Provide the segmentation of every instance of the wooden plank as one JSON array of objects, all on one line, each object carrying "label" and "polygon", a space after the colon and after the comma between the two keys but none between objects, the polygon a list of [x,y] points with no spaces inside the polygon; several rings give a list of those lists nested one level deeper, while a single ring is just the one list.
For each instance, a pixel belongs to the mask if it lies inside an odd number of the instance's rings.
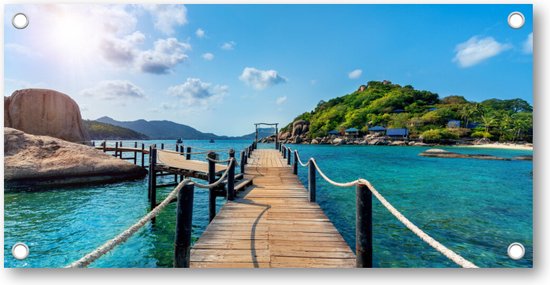
[{"label": "wooden plank", "polygon": [[254,150],[246,168],[247,179],[253,179],[253,186],[244,189],[236,199],[226,203],[193,247],[191,254],[191,268],[262,268],[266,267],[299,268],[348,268],[355,267],[355,255],[334,226],[317,204],[308,202],[308,193],[277,150]]}]

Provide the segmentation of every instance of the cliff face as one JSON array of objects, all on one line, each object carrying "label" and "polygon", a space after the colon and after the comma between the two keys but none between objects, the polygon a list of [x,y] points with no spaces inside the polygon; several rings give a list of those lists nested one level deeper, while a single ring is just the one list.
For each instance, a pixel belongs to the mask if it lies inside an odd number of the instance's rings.
[{"label": "cliff face", "polygon": [[79,107],[76,102],[67,95],[53,90],[43,89],[25,89],[16,91],[9,97],[4,97],[4,117],[5,127],[15,128],[29,134],[50,136],[73,142],[85,142],[89,141],[89,136],[83,125]]}]

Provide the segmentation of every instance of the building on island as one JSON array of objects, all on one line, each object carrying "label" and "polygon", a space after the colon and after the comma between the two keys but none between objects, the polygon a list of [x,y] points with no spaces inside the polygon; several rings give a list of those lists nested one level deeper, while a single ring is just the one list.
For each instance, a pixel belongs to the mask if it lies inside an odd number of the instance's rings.
[{"label": "building on island", "polygon": [[334,135],[339,136],[340,134],[340,132],[336,130],[332,130],[328,132],[328,135]]},{"label": "building on island", "polygon": [[403,139],[407,139],[409,134],[408,129],[404,128],[388,128],[386,131],[386,135],[390,137],[392,139],[398,139],[402,140]]},{"label": "building on island", "polygon": [[447,127],[450,128],[460,128],[461,124],[461,121],[459,120],[449,120],[447,124]]},{"label": "building on island", "polygon": [[386,129],[385,127],[379,126],[376,126],[372,127],[368,129],[369,133],[385,133]]},{"label": "building on island", "polygon": [[359,134],[359,130],[356,128],[349,128],[345,130],[345,132],[346,136],[351,137],[357,137]]}]

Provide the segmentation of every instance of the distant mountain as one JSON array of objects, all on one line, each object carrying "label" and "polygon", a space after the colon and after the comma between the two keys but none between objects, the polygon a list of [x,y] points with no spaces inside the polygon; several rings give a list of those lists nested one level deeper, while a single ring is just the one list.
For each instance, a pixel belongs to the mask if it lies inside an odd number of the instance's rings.
[{"label": "distant mountain", "polygon": [[142,119],[134,121],[118,121],[108,117],[100,117],[96,121],[122,127],[127,128],[146,135],[152,139],[176,139],[180,138],[185,139],[228,139],[228,136],[220,136],[210,133],[203,133],[189,126],[165,120],[161,121],[147,121]]},{"label": "distant mountain", "polygon": [[[265,138],[263,137],[268,137],[275,134],[275,128],[258,128],[258,139]],[[255,138],[255,132],[252,132],[252,133],[235,138],[237,139],[250,140],[254,140]]]},{"label": "distant mountain", "polygon": [[87,130],[92,140],[117,140],[121,139],[123,140],[130,139],[143,140],[148,139],[148,136],[130,129],[106,123],[96,121],[88,120],[83,121],[84,126]]}]

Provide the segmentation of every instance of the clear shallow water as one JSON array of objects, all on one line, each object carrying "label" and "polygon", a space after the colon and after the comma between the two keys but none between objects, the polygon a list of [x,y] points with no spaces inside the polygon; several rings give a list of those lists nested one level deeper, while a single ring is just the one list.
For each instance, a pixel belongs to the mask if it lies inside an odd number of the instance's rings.
[{"label": "clear shallow water", "polygon": [[[368,179],[390,202],[413,222],[433,237],[481,267],[532,267],[532,193],[532,161],[492,161],[488,160],[424,158],[417,155],[426,148],[418,147],[347,146],[342,147],[297,145],[303,160],[313,155],[326,174],[337,181],[349,181],[361,177]],[[5,241],[4,250],[6,267],[62,267],[86,254],[131,225],[148,211],[147,184],[145,179],[114,184],[76,187],[38,191],[8,189],[5,194]],[[374,261],[376,267],[454,267],[455,265],[423,242],[402,225],[378,202],[373,201]],[[175,204],[171,204],[157,219],[155,226],[148,225],[126,242],[94,263],[90,267],[171,267],[173,255],[173,238],[175,223]],[[318,177],[317,201],[353,249],[355,244],[355,188],[333,188]],[[193,217],[193,236],[196,240],[208,225],[207,192],[196,189]],[[184,141],[185,145],[212,148],[234,148],[239,151],[248,145],[249,141],[217,141],[214,145],[204,141]],[[452,148],[453,152],[480,153],[509,157],[533,153],[528,151]],[[19,241],[27,243],[32,251],[25,261],[15,260],[10,253],[12,244]],[[509,259],[505,252],[511,242],[521,242],[526,248],[526,255],[520,262]],[[299,167],[300,180],[307,185],[307,169]],[[173,188],[164,188],[159,191],[159,201]],[[175,149],[174,141],[164,141],[167,149]],[[223,203],[221,197],[218,201],[218,209]],[[146,141],[159,144],[163,141]],[[167,183],[173,177],[165,177]]]}]

